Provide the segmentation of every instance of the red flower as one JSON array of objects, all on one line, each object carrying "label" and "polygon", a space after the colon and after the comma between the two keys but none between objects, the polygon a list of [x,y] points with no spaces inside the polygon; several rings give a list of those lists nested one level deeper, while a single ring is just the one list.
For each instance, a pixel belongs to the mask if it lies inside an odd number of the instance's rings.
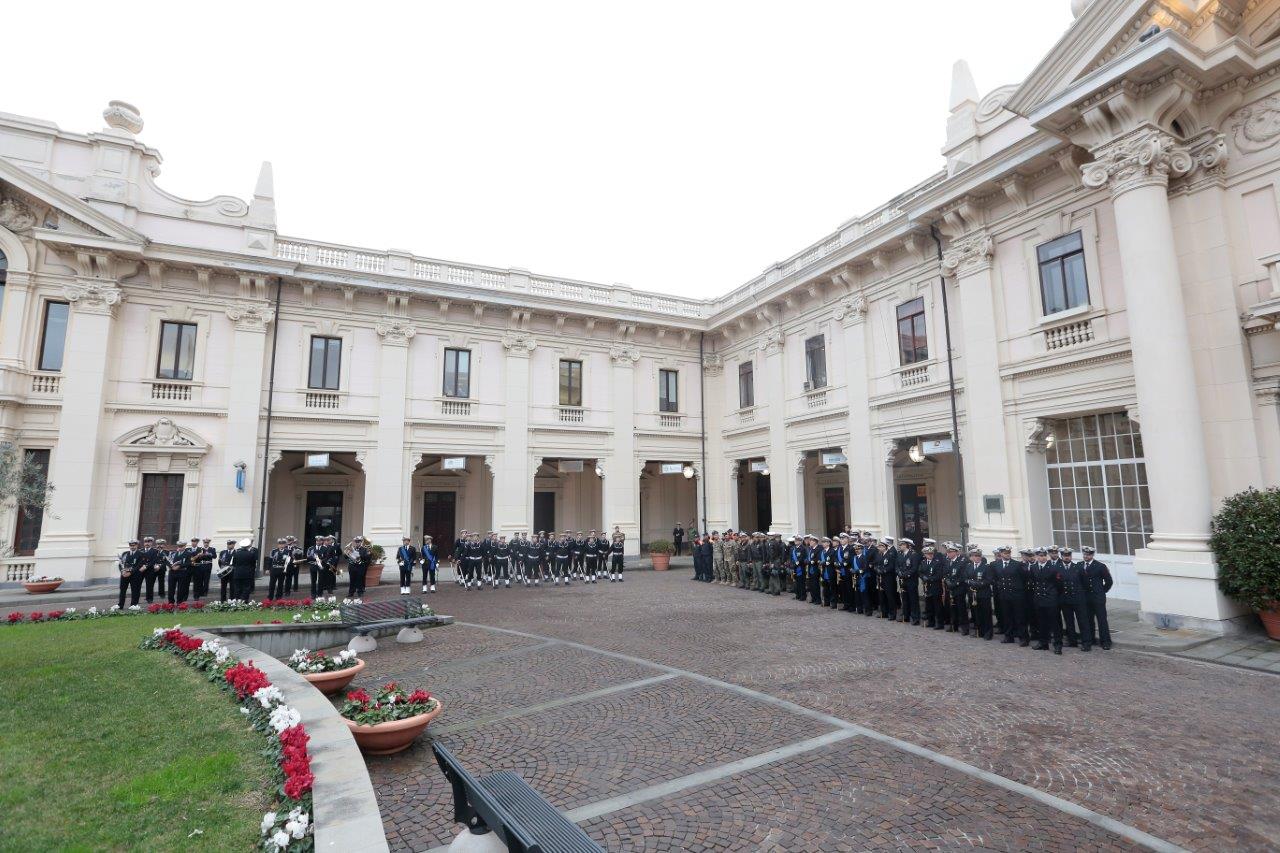
[{"label": "red flower", "polygon": [[157,613],[162,611],[162,605],[158,603],[151,603],[147,609],[148,613]]},{"label": "red flower", "polygon": [[276,619],[271,621],[271,624],[282,624],[282,620]]},{"label": "red flower", "polygon": [[309,607],[313,602],[312,598],[308,597],[302,600],[301,605],[304,607]]},{"label": "red flower", "polygon": [[28,619],[32,622],[42,622],[45,618],[45,614],[42,612],[36,611],[32,612],[28,615]]},{"label": "red flower", "polygon": [[23,613],[15,611],[8,614],[7,619],[10,624],[14,624],[22,621],[24,617]]},{"label": "red flower", "polygon": [[263,621],[261,620],[256,620],[254,623],[254,624],[259,625],[263,624]]},{"label": "red flower", "polygon": [[189,609],[189,605],[185,602],[183,602],[178,604],[176,609],[179,611],[186,611]]},{"label": "red flower", "polygon": [[247,663],[238,663],[227,669],[224,675],[225,681],[234,689],[238,698],[242,700],[259,689],[271,685],[264,673],[252,665],[251,661]]},{"label": "red flower", "polygon": [[389,692],[396,691],[398,688],[398,683],[395,681],[390,681],[383,685],[383,690]]},{"label": "red flower", "polygon": [[59,619],[64,615],[65,611],[63,610],[56,610],[48,612],[47,616],[48,620],[55,620]]},{"label": "red flower", "polygon": [[346,697],[348,701],[366,704],[370,702],[371,698],[367,692],[362,688],[358,688],[347,693]]},{"label": "red flower", "polygon": [[167,602],[161,605],[162,609],[166,612],[173,612],[175,609],[175,605]]},{"label": "red flower", "polygon": [[314,782],[314,775],[308,771],[291,777],[286,780],[284,787],[285,796],[297,800],[311,790]]},{"label": "red flower", "polygon": [[410,694],[407,701],[410,703],[424,703],[429,702],[432,698],[431,694],[424,690],[419,689]]},{"label": "red flower", "polygon": [[191,605],[193,609],[199,610],[205,608],[205,602],[201,601],[196,601]]}]

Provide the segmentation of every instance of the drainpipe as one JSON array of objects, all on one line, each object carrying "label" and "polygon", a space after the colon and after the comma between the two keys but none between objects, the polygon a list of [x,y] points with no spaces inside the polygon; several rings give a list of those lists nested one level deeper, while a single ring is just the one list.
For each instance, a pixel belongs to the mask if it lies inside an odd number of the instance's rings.
[{"label": "drainpipe", "polygon": [[273,419],[273,401],[281,301],[282,277],[277,277],[274,305],[274,321],[272,325],[272,343],[270,361],[264,449],[262,459],[262,484],[257,543],[260,555],[265,562],[265,525],[269,478],[268,461],[270,452],[271,434]]},{"label": "drainpipe", "polygon": [[[952,438],[957,467],[959,512],[961,539],[961,544],[967,546],[969,526],[967,516],[964,468],[958,424],[958,409],[955,379],[947,287],[945,276],[940,272],[940,281],[944,321],[952,427]],[[941,266],[943,255],[942,243],[936,225],[930,224],[930,233],[937,247],[937,257]]]},{"label": "drainpipe", "polygon": [[705,387],[705,357],[704,353],[705,339],[705,332],[700,330],[699,348],[700,414],[701,452],[702,517],[702,531],[704,532],[708,529],[707,516],[707,496],[708,488],[706,480],[708,474],[706,456]]}]

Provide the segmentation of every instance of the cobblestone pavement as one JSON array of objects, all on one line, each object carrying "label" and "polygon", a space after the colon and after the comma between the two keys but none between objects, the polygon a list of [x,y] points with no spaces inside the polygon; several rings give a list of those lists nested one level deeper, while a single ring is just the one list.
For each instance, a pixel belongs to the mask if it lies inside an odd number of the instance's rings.
[{"label": "cobblestone pavement", "polygon": [[[1156,655],[1067,649],[1062,657],[688,580],[687,574],[641,572],[619,585],[465,592],[448,585],[429,602],[464,623],[427,632],[425,643],[401,647],[388,638],[367,658],[366,685],[392,675],[440,694],[447,708],[435,732],[474,773],[514,769],[610,850],[828,850],[893,848],[1120,849],[1136,840],[1204,850],[1262,850],[1280,847],[1280,714],[1275,676]],[[453,837],[449,796],[425,740],[404,754],[368,762],[394,850],[432,849]],[[759,757],[777,747],[790,754]],[[1070,814],[1073,803],[1093,813]]]}]

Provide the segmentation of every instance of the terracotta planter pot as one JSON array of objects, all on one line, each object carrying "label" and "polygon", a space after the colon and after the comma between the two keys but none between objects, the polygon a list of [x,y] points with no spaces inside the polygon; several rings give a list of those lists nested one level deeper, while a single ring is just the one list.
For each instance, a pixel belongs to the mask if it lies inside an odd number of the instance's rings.
[{"label": "terracotta planter pot", "polygon": [[61,580],[51,580],[53,581],[31,582],[24,582],[24,587],[29,594],[40,594],[54,592],[64,582]]},{"label": "terracotta planter pot", "polygon": [[665,571],[669,569],[670,562],[671,558],[671,554],[650,554],[654,570],[659,571]]},{"label": "terracotta planter pot", "polygon": [[1259,610],[1258,614],[1262,622],[1267,635],[1274,640],[1280,640],[1280,602],[1273,602],[1270,608],[1265,610]]},{"label": "terracotta planter pot", "polygon": [[383,571],[385,564],[383,563],[370,564],[366,571],[365,584],[366,588],[378,586],[381,582]]},{"label": "terracotta planter pot", "polygon": [[358,725],[349,719],[343,718],[362,752],[371,755],[387,755],[406,750],[412,743],[443,710],[443,705],[437,699],[437,707],[433,711],[408,718],[369,726]]},{"label": "terracotta planter pot", "polygon": [[366,666],[365,662],[357,657],[357,665],[339,670],[317,673],[300,673],[304,678],[324,694],[329,695],[337,693],[347,686]]}]

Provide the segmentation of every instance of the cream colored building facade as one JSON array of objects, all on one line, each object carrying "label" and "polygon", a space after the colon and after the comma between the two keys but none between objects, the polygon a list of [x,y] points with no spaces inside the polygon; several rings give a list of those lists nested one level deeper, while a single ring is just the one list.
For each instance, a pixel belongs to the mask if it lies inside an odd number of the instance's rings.
[{"label": "cream colored building facade", "polygon": [[1208,520],[1224,495],[1280,481],[1280,0],[1077,0],[1075,22],[1026,80],[980,96],[963,62],[955,69],[940,172],[716,300],[696,300],[384,250],[328,244],[277,233],[270,165],[265,164],[252,199],[180,200],[158,186],[160,155],[141,141],[142,119],[131,106],[113,101],[103,130],[82,135],[19,116],[0,117],[0,247],[6,266],[0,329],[0,435],[49,465],[54,507],[43,519],[6,518],[19,553],[5,560],[8,583],[35,572],[81,581],[113,576],[115,554],[140,533],[245,537],[264,534],[361,533],[386,546],[425,532],[622,529],[631,551],[682,524],[822,533],[842,527],[980,543],[1095,545],[1117,574],[1118,590],[1156,621],[1231,630],[1240,612],[1216,590]]}]

